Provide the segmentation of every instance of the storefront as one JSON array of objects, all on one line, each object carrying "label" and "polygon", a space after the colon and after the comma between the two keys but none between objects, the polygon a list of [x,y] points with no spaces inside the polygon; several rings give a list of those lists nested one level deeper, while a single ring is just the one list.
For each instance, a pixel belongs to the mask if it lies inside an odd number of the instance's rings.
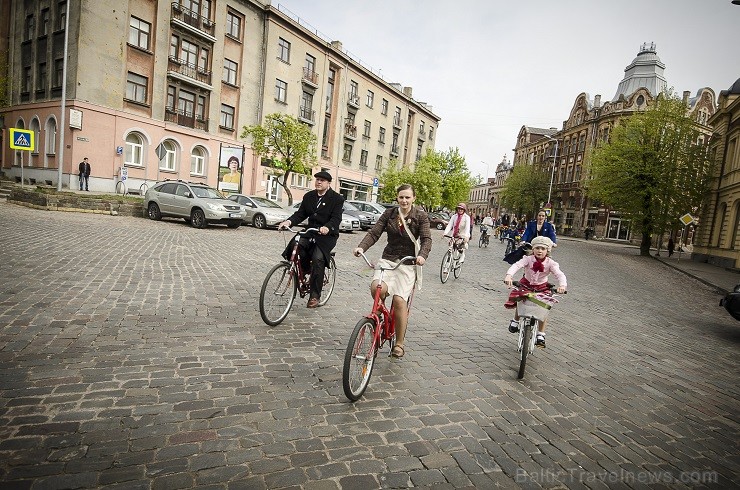
[{"label": "storefront", "polygon": [[631,236],[630,229],[630,220],[624,219],[617,217],[610,217],[607,224],[607,233],[605,238],[609,239],[618,240],[629,241]]}]

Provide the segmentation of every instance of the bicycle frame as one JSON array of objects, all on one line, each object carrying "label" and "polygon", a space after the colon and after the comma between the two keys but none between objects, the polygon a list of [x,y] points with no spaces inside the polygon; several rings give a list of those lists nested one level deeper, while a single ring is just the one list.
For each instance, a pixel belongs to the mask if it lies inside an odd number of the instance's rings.
[{"label": "bicycle frame", "polygon": [[301,264],[301,258],[299,250],[299,238],[311,232],[318,232],[318,228],[309,228],[302,231],[289,228],[286,229],[295,234],[294,240],[295,240],[289,261],[291,264],[290,272],[297,284],[300,297],[303,298],[310,292],[310,285],[307,281],[305,272]]}]

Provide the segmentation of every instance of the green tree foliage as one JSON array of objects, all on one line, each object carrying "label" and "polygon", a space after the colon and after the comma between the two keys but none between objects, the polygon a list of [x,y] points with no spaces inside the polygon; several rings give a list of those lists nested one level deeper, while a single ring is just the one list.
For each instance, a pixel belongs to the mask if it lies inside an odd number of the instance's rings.
[{"label": "green tree foliage", "polygon": [[501,202],[503,206],[512,211],[518,216],[525,214],[528,216],[536,216],[538,210],[541,204],[547,200],[550,179],[550,175],[546,172],[532,165],[526,164],[514,165],[512,172],[506,180],[500,194]]},{"label": "green tree foliage", "polygon": [[403,183],[413,184],[416,194],[416,204],[420,205],[427,209],[436,209],[440,207],[453,208],[458,202],[466,201],[474,181],[468,170],[464,159],[457,149],[451,149],[447,152],[437,152],[430,150],[416,162],[413,171],[405,167],[398,170],[397,161],[392,160],[387,168],[382,171],[379,178],[383,185],[378,198],[383,202],[394,202],[396,197],[396,188]]},{"label": "green tree foliage", "polygon": [[9,69],[7,61],[8,57],[8,52],[3,50],[0,54],[0,107],[5,107],[9,106],[10,102],[9,97]]},{"label": "green tree foliage", "polygon": [[621,120],[612,132],[610,142],[597,147],[592,155],[589,167],[590,179],[585,183],[588,195],[619,211],[630,218],[633,231],[641,234],[640,254],[648,256],[653,234],[661,235],[676,224],[676,219],[687,212],[698,213],[706,198],[714,163],[709,158],[706,144],[692,119],[687,114],[687,108],[681,99],[672,93],[664,92],[648,109]]},{"label": "green tree foliage", "polygon": [[274,113],[266,116],[263,125],[245,126],[240,137],[245,138],[249,136],[253,138],[252,147],[256,154],[262,157],[271,159],[271,166],[279,176],[278,182],[285,191],[288,198],[288,204],[292,206],[293,198],[288,185],[288,180],[291,173],[310,175],[313,167],[316,163],[316,149],[317,139],[308,126],[298,121],[295,117],[286,114]]}]

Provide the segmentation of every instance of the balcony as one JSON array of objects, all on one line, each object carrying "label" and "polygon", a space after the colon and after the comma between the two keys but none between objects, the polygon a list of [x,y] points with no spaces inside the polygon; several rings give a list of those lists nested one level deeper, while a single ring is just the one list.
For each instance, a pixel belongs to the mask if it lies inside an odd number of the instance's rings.
[{"label": "balcony", "polygon": [[300,107],[299,112],[298,119],[303,122],[313,125],[315,124],[315,115],[316,111],[309,108]]},{"label": "balcony", "polygon": [[206,85],[208,89],[212,89],[211,84],[211,77],[212,75],[210,71],[203,70],[192,64],[188,63],[184,60],[172,57],[168,57],[168,72],[175,73],[196,81]]},{"label": "balcony", "polygon": [[344,134],[345,138],[352,140],[356,140],[357,134],[357,127],[354,125],[349,124],[345,124],[345,129]]},{"label": "balcony", "polygon": [[302,83],[314,88],[318,88],[318,74],[314,71],[305,67],[303,68]]},{"label": "balcony", "polygon": [[418,140],[422,141],[426,141],[427,138],[426,131],[422,129],[421,131],[420,129],[418,136]]},{"label": "balcony", "polygon": [[359,109],[360,105],[360,100],[358,94],[349,91],[347,105],[356,109]]},{"label": "balcony", "polygon": [[393,126],[394,128],[401,129],[402,127],[401,117],[399,116],[395,116],[393,120]]},{"label": "balcony", "polygon": [[215,26],[214,22],[207,18],[202,16],[195,12],[183,7],[178,2],[173,2],[171,5],[172,9],[171,14],[173,20],[190,27],[194,29],[196,32],[206,34],[211,41],[215,41]]},{"label": "balcony", "polygon": [[179,125],[200,130],[207,131],[208,127],[208,119],[203,119],[190,112],[185,111],[169,107],[165,107],[165,120],[169,122],[173,122]]}]

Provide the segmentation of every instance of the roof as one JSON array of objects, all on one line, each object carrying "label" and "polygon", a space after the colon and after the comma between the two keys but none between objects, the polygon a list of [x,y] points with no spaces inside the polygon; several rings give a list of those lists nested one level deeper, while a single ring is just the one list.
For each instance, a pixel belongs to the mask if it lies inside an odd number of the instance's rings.
[{"label": "roof", "polygon": [[622,95],[626,98],[640,88],[646,88],[656,98],[667,86],[667,82],[663,74],[665,67],[657,55],[656,47],[654,43],[649,44],[645,43],[640,48],[637,56],[625,69],[625,76],[618,86],[617,91],[611,102],[616,102]]}]

